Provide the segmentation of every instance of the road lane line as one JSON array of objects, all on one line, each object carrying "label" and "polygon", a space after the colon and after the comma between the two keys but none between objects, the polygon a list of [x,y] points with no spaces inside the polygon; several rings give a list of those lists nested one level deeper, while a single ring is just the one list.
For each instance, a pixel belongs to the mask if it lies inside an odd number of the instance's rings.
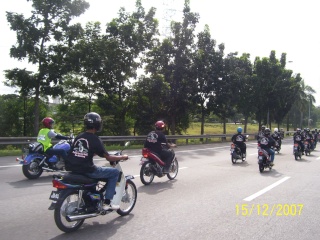
[{"label": "road lane line", "polygon": [[12,165],[4,166],[0,166],[0,168],[4,168],[15,167],[23,166],[20,164],[18,165]]},{"label": "road lane line", "polygon": [[252,195],[242,200],[246,201],[250,201],[256,198],[270,190],[284,182],[290,178],[290,177],[287,176],[280,180],[263,189]]}]

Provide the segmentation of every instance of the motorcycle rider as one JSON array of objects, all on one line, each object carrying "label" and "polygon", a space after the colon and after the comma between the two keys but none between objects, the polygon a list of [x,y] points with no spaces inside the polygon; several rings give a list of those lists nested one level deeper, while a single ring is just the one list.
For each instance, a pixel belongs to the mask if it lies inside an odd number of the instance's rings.
[{"label": "motorcycle rider", "polygon": [[270,166],[274,166],[274,161],[275,153],[273,149],[271,147],[275,145],[275,141],[270,135],[271,132],[269,128],[265,128],[264,135],[265,136],[260,139],[260,147],[269,153],[270,157],[269,161],[271,162],[270,165]]},{"label": "motorcycle rider", "polygon": [[75,138],[70,151],[67,158],[66,163],[66,170],[82,174],[94,179],[108,179],[103,208],[105,210],[113,209],[114,210],[119,209],[120,205],[112,205],[111,202],[115,193],[116,184],[119,176],[119,172],[116,168],[110,167],[104,167],[96,166],[93,162],[93,157],[96,155],[103,157],[107,160],[112,164],[112,162],[128,159],[128,155],[115,156],[108,153],[99,137],[94,134],[102,130],[102,120],[99,114],[95,112],[88,112],[84,117],[84,124],[86,131],[80,134]]},{"label": "motorcycle rider", "polygon": [[280,135],[281,139],[284,139],[284,129],[282,128],[280,128]]},{"label": "motorcycle rider", "polygon": [[314,135],[313,133],[314,139],[314,147],[316,147],[318,141],[318,137],[319,135],[316,127],[314,130]]},{"label": "motorcycle rider", "polygon": [[263,124],[261,127],[261,131],[258,132],[257,139],[258,143],[260,143],[261,138],[265,137],[264,136],[265,130],[266,128]]},{"label": "motorcycle rider", "polygon": [[301,130],[302,129],[298,128],[297,127],[296,132],[293,137],[294,143],[298,143],[302,152],[302,155],[304,155],[304,137],[301,132]]},{"label": "motorcycle rider", "polygon": [[[175,147],[176,147],[176,144],[168,143],[168,142],[165,135],[163,131],[165,128],[165,124],[164,122],[160,120],[155,123],[155,130],[150,132],[148,134],[144,144],[144,147],[149,149],[153,152],[159,155],[161,159],[165,162],[165,164],[163,172],[165,173],[169,173],[169,168],[171,164],[171,162],[174,156],[170,148]],[[162,144],[163,144],[167,146],[163,148]]]},{"label": "motorcycle rider", "polygon": [[309,149],[311,150],[313,149],[313,145],[312,141],[313,139],[313,135],[311,133],[309,128],[307,128],[306,131],[305,135],[305,139],[308,143]]},{"label": "motorcycle rider", "polygon": [[244,160],[246,157],[246,143],[245,145],[246,138],[242,133],[242,127],[238,127],[237,130],[237,134],[234,134],[231,139],[231,141],[239,147],[243,155]]},{"label": "motorcycle rider", "polygon": [[55,155],[60,156],[59,159],[58,163],[55,164],[56,168],[60,170],[64,167],[65,163],[65,160],[67,156],[67,152],[63,149],[54,149],[51,140],[54,138],[61,140],[66,140],[70,139],[69,137],[61,135],[61,134],[55,132],[53,128],[54,126],[55,121],[50,117],[46,117],[41,121],[43,125],[43,128],[39,130],[37,138],[37,142],[41,143],[43,146],[43,152],[49,155]]},{"label": "motorcycle rider", "polygon": [[279,150],[281,147],[282,142],[281,140],[281,136],[278,130],[278,128],[274,128],[274,134],[273,132],[272,137],[276,142],[279,146]]}]

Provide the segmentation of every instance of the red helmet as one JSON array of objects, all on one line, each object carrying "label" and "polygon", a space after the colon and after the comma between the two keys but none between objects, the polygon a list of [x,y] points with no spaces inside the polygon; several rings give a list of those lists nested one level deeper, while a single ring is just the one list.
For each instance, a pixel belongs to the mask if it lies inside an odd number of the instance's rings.
[{"label": "red helmet", "polygon": [[42,121],[42,125],[43,123],[44,127],[51,129],[52,128],[52,124],[54,124],[54,120],[52,118],[48,117],[44,118]]},{"label": "red helmet", "polygon": [[155,124],[155,128],[158,130],[163,130],[165,127],[165,123],[162,121],[157,121]]}]

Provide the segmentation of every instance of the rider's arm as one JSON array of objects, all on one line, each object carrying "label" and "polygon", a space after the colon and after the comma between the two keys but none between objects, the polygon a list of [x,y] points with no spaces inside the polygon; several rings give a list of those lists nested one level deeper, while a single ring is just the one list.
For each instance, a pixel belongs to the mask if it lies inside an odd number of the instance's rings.
[{"label": "rider's arm", "polygon": [[128,160],[128,155],[120,155],[118,156],[114,155],[110,155],[106,153],[104,153],[104,156],[108,161],[113,162],[119,161],[122,160]]}]

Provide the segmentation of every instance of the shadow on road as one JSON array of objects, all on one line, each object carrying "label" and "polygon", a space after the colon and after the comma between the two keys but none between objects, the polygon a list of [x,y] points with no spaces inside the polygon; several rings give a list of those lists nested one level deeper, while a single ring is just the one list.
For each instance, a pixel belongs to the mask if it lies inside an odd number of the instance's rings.
[{"label": "shadow on road", "polygon": [[[121,230],[121,228],[134,218],[134,214],[130,214],[127,216],[122,216],[124,217],[119,216],[111,220],[106,222],[106,216],[96,217],[96,221],[89,223],[84,222],[80,229],[74,232],[70,233],[62,233],[55,237],[49,239],[51,240],[68,240],[68,239],[72,240],[77,239],[77,240],[88,239],[106,239],[110,238],[117,233],[118,230]],[[117,213],[113,212],[113,213],[107,215],[109,216],[117,216]],[[132,237],[127,238],[133,238]]]},{"label": "shadow on road", "polygon": [[149,185],[145,185],[141,186],[138,188],[138,192],[146,193],[146,194],[150,195],[154,195],[172,188],[173,184],[178,180],[169,180],[165,182],[153,182]]},{"label": "shadow on road", "polygon": [[7,183],[15,188],[24,188],[33,187],[40,184],[51,184],[52,176],[50,175],[48,176],[41,176],[40,178],[32,180],[26,179],[13,182],[7,182]]}]

